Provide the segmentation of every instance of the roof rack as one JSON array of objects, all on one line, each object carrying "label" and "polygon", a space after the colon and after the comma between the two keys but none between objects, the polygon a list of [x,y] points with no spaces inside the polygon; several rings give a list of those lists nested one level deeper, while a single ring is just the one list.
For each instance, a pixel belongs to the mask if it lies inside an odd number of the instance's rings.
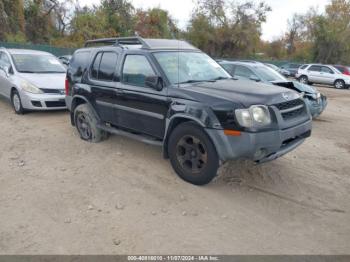
[{"label": "roof rack", "polygon": [[99,39],[91,40],[86,41],[84,46],[87,47],[100,44],[105,45],[113,45],[120,46],[122,47],[124,45],[141,45],[142,47],[143,48],[148,49],[151,47],[140,37],[119,37],[117,38],[103,38]]}]

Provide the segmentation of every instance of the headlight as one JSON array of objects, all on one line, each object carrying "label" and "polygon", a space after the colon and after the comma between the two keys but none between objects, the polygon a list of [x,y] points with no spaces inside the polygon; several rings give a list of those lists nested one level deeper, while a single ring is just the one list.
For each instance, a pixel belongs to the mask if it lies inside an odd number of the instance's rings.
[{"label": "headlight", "polygon": [[24,80],[23,80],[21,84],[22,89],[27,92],[35,94],[41,94],[44,92],[29,82]]},{"label": "headlight", "polygon": [[269,125],[271,122],[271,117],[269,111],[267,107],[263,105],[259,105],[257,106],[252,106],[248,109],[240,109],[235,111],[236,117],[238,122],[241,126],[250,128],[251,127],[256,127]]}]

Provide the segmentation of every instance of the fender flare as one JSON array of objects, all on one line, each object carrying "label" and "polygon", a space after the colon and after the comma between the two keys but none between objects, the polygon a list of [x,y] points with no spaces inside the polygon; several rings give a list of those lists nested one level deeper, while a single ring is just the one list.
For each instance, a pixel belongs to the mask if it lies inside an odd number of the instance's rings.
[{"label": "fender flare", "polygon": [[166,118],[166,124],[165,133],[163,141],[163,156],[166,160],[167,159],[169,158],[168,153],[168,140],[172,130],[176,127],[172,126],[174,125],[175,120],[181,119],[186,121],[182,121],[182,122],[191,121],[195,122],[199,125],[204,128],[206,127],[204,123],[198,119],[192,116],[185,114],[181,113],[171,116],[170,118]]}]

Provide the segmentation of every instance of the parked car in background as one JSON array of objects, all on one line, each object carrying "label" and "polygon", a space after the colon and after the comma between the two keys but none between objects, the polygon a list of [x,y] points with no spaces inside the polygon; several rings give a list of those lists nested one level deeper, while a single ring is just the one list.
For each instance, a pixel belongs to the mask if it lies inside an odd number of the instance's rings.
[{"label": "parked car in background", "polygon": [[294,63],[289,63],[282,65],[280,68],[285,70],[283,74],[284,76],[289,77],[295,77],[296,74],[298,70],[301,65],[302,64]]},{"label": "parked car in background", "polygon": [[350,76],[350,68],[348,66],[338,65],[333,65],[336,69],[342,73],[342,74]]},{"label": "parked car in background", "polygon": [[60,56],[59,59],[62,63],[63,64],[68,67],[70,63],[70,61],[72,57],[71,55],[67,55],[63,56]]},{"label": "parked car in background", "polygon": [[10,100],[14,109],[17,114],[22,114],[28,110],[51,110],[66,109],[64,85],[65,87],[65,77],[66,69],[55,56],[45,52],[29,50],[11,49],[0,48],[0,94]]},{"label": "parked car in background", "polygon": [[288,88],[298,92],[299,93],[304,96],[304,99],[308,107],[311,114],[314,118],[319,116],[325,109],[327,105],[327,100],[326,96],[322,95],[317,89],[305,84],[302,84],[296,81],[292,81],[288,80],[283,76],[274,70],[264,65],[248,63],[236,62],[227,62],[223,61],[219,63],[234,77],[240,77],[263,83],[276,85]]},{"label": "parked car in background", "polygon": [[312,64],[308,64],[299,69],[296,77],[301,83],[306,84],[314,84],[314,83],[334,86],[335,88],[339,89],[343,89],[349,87],[350,83],[350,76],[343,74],[336,68],[330,65]]},{"label": "parked car in background", "polygon": [[269,67],[274,70],[283,75],[289,75],[289,72],[288,71],[277,66],[273,64],[267,63],[263,64]]},{"label": "parked car in background", "polygon": [[[98,142],[106,138],[108,133],[117,134],[162,147],[165,158],[169,158],[174,170],[182,179],[196,185],[208,184],[216,175],[220,164],[233,159],[248,159],[261,163],[273,160],[289,152],[302,144],[305,139],[310,136],[312,127],[311,118],[304,101],[296,92],[285,88],[258,83],[251,81],[234,79],[216,62],[203,52],[184,41],[161,39],[145,39],[133,37],[89,41],[86,48],[80,49],[75,52],[67,72],[66,90],[68,107],[71,113],[71,121],[76,127],[82,139],[91,142]],[[96,43],[98,47],[90,46]]]}]

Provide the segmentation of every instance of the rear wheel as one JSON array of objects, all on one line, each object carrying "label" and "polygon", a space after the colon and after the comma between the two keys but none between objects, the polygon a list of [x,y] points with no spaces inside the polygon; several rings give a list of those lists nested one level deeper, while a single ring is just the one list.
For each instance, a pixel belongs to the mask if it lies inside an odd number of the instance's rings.
[{"label": "rear wheel", "polygon": [[82,139],[89,142],[96,143],[100,142],[104,140],[108,137],[108,133],[104,131],[97,128],[98,120],[97,118],[88,104],[81,104],[75,109],[74,114],[74,122],[79,133],[81,138]]},{"label": "rear wheel", "polygon": [[342,80],[336,80],[334,84],[334,87],[337,89],[344,89],[345,87],[345,82]]},{"label": "rear wheel", "polygon": [[299,82],[303,84],[308,84],[309,83],[308,78],[307,76],[303,75],[299,78]]},{"label": "rear wheel", "polygon": [[169,140],[169,145],[168,147],[170,160],[173,167],[177,174],[184,180],[195,185],[204,185],[210,183],[217,173],[219,166],[219,159],[214,145],[211,140],[202,128],[192,122],[188,122],[178,126],[171,134]]},{"label": "rear wheel", "polygon": [[19,94],[17,90],[13,90],[11,96],[11,102],[14,109],[15,113],[21,115],[25,113],[25,109],[23,108],[21,99]]}]

